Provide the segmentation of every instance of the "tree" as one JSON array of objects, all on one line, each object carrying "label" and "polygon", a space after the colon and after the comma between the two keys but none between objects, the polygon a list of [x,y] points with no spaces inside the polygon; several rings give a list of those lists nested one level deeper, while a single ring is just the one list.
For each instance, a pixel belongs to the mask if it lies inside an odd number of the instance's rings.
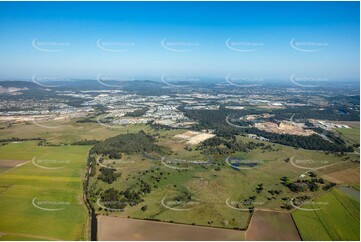
[{"label": "tree", "polygon": [[98,170],[102,173],[98,176],[98,180],[99,179],[109,184],[111,184],[115,181],[116,181],[118,176],[120,176],[120,173],[115,173],[116,170],[111,168],[102,167]]}]

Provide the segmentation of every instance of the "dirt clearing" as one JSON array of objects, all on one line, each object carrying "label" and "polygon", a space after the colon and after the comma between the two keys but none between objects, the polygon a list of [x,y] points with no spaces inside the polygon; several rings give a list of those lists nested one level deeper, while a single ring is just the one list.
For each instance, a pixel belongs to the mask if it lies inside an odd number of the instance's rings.
[{"label": "dirt clearing", "polygon": [[195,145],[215,136],[214,134],[204,133],[192,131],[187,131],[187,132],[173,136],[176,138],[181,139],[186,141],[186,144],[193,145]]}]

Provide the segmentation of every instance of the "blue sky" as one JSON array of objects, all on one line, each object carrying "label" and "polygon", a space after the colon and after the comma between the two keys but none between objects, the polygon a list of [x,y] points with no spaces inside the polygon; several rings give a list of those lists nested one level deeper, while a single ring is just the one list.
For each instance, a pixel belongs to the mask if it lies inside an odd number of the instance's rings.
[{"label": "blue sky", "polygon": [[99,75],[117,77],[157,77],[165,75],[215,77],[221,78],[229,74],[243,77],[269,79],[286,79],[292,74],[307,77],[316,77],[341,80],[359,79],[359,2],[184,2],[157,2],[153,3],[139,2],[34,2],[0,2],[0,78],[19,78],[30,79],[34,74],[52,77],[95,78]]}]

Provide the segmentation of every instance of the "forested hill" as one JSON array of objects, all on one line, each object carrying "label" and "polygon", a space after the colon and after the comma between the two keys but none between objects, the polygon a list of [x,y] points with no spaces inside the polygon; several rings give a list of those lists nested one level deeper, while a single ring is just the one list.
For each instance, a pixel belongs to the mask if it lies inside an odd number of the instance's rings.
[{"label": "forested hill", "polygon": [[122,134],[105,140],[94,145],[90,152],[91,153],[107,155],[124,153],[127,154],[133,154],[147,152],[152,152],[163,153],[167,150],[165,148],[154,143],[156,142],[155,138],[147,134],[143,130],[138,133],[134,133]]}]

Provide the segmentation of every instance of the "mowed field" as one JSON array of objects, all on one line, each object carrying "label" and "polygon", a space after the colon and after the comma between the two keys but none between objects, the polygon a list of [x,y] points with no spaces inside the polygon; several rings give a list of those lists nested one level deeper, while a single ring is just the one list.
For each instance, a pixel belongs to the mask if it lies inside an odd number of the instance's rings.
[{"label": "mowed field", "polygon": [[257,210],[253,215],[249,226],[246,232],[246,240],[257,241],[273,240],[290,241],[296,241],[301,240],[298,231],[292,218],[290,212],[281,212],[267,211]]},{"label": "mowed field", "polygon": [[338,189],[333,189],[326,193],[319,198],[301,208],[312,209],[310,210],[306,210],[296,209],[292,214],[297,226],[303,240],[339,240],[360,241],[360,203],[354,200]]},{"label": "mowed field", "polygon": [[213,241],[221,240],[236,241],[244,240],[244,231],[231,230],[211,228],[191,226],[190,225],[174,224],[130,219],[105,216],[98,216],[98,240],[108,240],[112,241],[117,240],[125,240],[129,241],[140,240],[159,240],[161,241],[170,240]]},{"label": "mowed field", "polygon": [[86,165],[88,146],[75,146],[45,147],[36,145],[39,142],[20,142],[18,143],[10,143],[0,147],[0,160],[22,160],[28,160],[29,162],[0,174],[0,233],[1,235],[0,240],[83,240],[87,239],[86,231],[87,217],[87,211],[82,199],[82,178],[84,174]]}]

